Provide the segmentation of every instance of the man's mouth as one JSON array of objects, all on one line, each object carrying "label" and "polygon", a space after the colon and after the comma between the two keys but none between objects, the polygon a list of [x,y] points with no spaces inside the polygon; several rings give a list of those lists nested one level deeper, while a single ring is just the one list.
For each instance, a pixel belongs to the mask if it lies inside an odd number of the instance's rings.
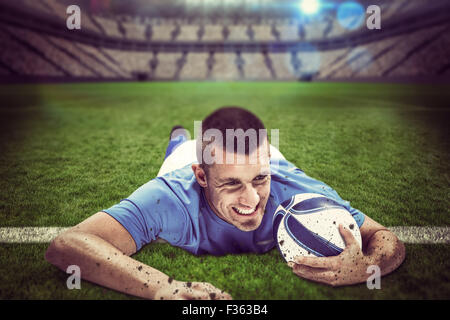
[{"label": "man's mouth", "polygon": [[232,206],[234,207],[232,207],[234,211],[235,212],[240,215],[249,216],[250,216],[257,212],[257,210],[259,206],[259,203],[256,207],[249,209],[245,209]]}]

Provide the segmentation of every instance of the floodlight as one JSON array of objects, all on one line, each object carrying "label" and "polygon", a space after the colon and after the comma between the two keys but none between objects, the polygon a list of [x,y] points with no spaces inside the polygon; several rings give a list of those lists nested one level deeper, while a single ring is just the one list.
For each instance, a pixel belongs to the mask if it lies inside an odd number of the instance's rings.
[{"label": "floodlight", "polygon": [[301,0],[300,4],[300,8],[304,14],[314,14],[318,12],[319,10],[320,4],[319,0]]}]

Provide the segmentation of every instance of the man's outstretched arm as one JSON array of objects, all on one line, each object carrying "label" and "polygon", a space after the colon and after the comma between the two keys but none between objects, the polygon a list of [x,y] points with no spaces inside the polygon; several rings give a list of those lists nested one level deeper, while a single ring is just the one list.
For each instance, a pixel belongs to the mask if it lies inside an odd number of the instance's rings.
[{"label": "man's outstretched arm", "polygon": [[382,275],[386,275],[399,267],[404,260],[405,256],[405,248],[403,243],[390,231],[370,218],[366,216],[363,224],[360,229],[361,233],[363,250],[360,249],[358,244],[354,238],[350,231],[340,226],[339,230],[347,246],[340,255],[331,257],[298,257],[294,263],[288,263],[292,267],[294,273],[301,277],[333,286],[340,286],[366,282],[370,274],[367,273],[367,268],[372,265],[378,266]]},{"label": "man's outstretched arm", "polygon": [[61,234],[52,241],[45,255],[47,261],[65,271],[69,265],[77,265],[80,269],[82,278],[89,281],[124,293],[149,299],[228,299],[232,297],[208,283],[195,282],[191,283],[174,280],[165,274],[130,257],[136,250],[136,246],[132,237],[122,225],[106,213],[99,212],[76,226]]}]

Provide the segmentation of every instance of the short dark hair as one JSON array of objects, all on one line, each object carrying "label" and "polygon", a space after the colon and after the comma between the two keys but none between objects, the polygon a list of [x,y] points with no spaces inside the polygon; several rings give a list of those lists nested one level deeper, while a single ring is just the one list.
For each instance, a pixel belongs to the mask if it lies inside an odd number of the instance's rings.
[{"label": "short dark hair", "polygon": [[[263,122],[255,115],[251,112],[239,106],[225,106],[216,110],[205,118],[198,133],[197,140],[197,158],[202,160],[202,155],[207,145],[215,141],[204,141],[202,138],[207,130],[212,129],[219,130],[223,137],[226,137],[227,130],[231,129],[235,131],[240,129],[244,132],[251,130],[256,133],[256,145],[252,144],[249,137],[245,136],[245,146],[244,151],[246,156],[250,154],[265,141],[260,135],[264,133],[267,140],[267,133]],[[235,135],[233,143],[235,153],[239,153],[238,143],[238,139]],[[222,146],[225,151],[226,145],[226,140],[222,139]],[[204,162],[200,161],[200,166],[205,169],[206,167]]]}]

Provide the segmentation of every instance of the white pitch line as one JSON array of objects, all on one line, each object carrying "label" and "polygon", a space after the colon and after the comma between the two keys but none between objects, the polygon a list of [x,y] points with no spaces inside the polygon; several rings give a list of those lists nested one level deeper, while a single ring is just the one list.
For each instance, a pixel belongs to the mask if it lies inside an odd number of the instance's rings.
[{"label": "white pitch line", "polygon": [[450,244],[450,227],[437,227],[427,226],[423,227],[411,226],[398,226],[394,227],[389,228],[399,239],[405,243],[430,244]]},{"label": "white pitch line", "polygon": [[0,243],[49,243],[53,239],[59,234],[70,228],[58,227],[2,227],[0,230]]},{"label": "white pitch line", "polygon": [[[64,227],[0,227],[0,243],[48,243],[59,234],[70,228]],[[424,227],[412,226],[397,226],[388,228],[404,243],[429,244],[450,244],[450,227],[436,227],[428,226]],[[166,242],[161,239],[156,242]]]},{"label": "white pitch line", "polygon": [[[71,229],[68,227],[0,227],[0,243],[49,243],[58,235],[64,231]],[[158,238],[155,242],[161,243],[165,243],[166,241]]]}]

